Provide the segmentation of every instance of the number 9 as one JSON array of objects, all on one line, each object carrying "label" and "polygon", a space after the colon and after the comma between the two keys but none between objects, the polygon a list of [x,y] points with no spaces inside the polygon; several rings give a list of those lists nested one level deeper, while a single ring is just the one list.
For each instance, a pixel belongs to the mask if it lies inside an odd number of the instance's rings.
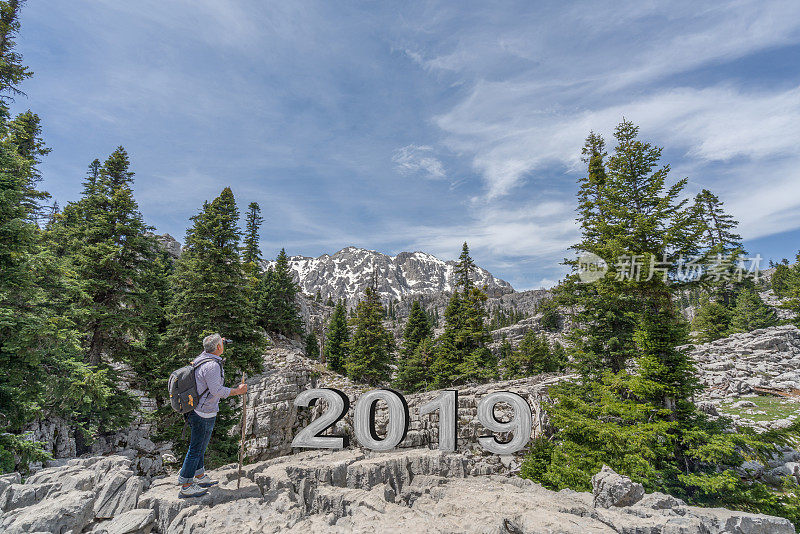
[{"label": "number 9", "polygon": [[[503,391],[490,394],[481,399],[477,409],[479,422],[487,429],[494,432],[513,432],[513,438],[505,443],[498,441],[496,437],[492,435],[479,437],[478,440],[482,447],[495,454],[506,455],[512,454],[522,449],[529,442],[532,429],[532,415],[530,407],[526,400],[518,394]],[[498,421],[494,414],[495,405],[501,402],[507,403],[513,408],[514,414],[513,418],[507,422]]]}]

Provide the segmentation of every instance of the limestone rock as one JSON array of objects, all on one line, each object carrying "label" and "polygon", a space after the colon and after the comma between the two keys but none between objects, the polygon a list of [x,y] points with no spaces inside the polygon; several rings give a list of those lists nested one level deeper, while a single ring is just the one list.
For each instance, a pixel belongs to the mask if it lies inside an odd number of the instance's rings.
[{"label": "limestone rock", "polygon": [[142,478],[134,476],[132,471],[118,471],[107,476],[98,493],[94,508],[96,519],[108,519],[136,508],[138,500],[143,488]]},{"label": "limestone rock", "polygon": [[[247,455],[252,461],[264,460],[291,453],[291,441],[296,434],[314,418],[319,417],[324,407],[322,402],[310,409],[298,409],[293,406],[293,401],[301,391],[317,387],[332,387],[344,391],[353,406],[360,394],[369,389],[326,369],[315,361],[305,358],[300,351],[282,344],[270,347],[265,356],[265,373],[248,379],[249,392],[245,434]],[[477,438],[485,433],[477,417],[477,405],[482,397],[494,391],[509,391],[519,394],[528,401],[534,416],[533,437],[539,435],[547,424],[547,416],[542,406],[548,387],[569,377],[567,375],[543,374],[527,378],[475,385],[467,385],[459,388],[458,405],[458,446],[460,451],[471,449],[482,451],[477,445]],[[399,446],[403,448],[434,447],[438,445],[438,413],[419,417],[419,406],[439,396],[440,390],[421,393],[404,395],[409,407],[409,430],[405,439]],[[352,410],[337,424],[336,432],[350,436],[352,447],[357,446],[353,434]],[[388,410],[382,402],[375,411],[376,426],[379,433],[384,431],[388,422]],[[486,474],[495,472],[502,467],[486,465]],[[517,467],[517,462],[506,459],[507,468]],[[499,461],[487,453],[487,457]]]},{"label": "limestone rock", "polygon": [[603,466],[600,472],[592,477],[592,482],[594,501],[594,505],[597,507],[609,508],[613,506],[618,507],[630,506],[640,501],[644,495],[644,489],[642,485],[634,482],[628,477],[617,474],[614,470],[607,466]]},{"label": "limestone rock", "polygon": [[[165,526],[160,522],[158,531],[170,534],[207,534],[221,532],[269,533],[276,532],[353,533],[394,532],[424,533],[437,532],[608,533],[618,532],[659,534],[760,533],[788,534],[794,531],[789,520],[718,509],[693,508],[670,496],[656,493],[646,496],[633,506],[594,508],[593,495],[566,490],[555,493],[527,480],[511,477],[474,475],[472,463],[461,454],[447,454],[430,450],[403,450],[382,454],[344,450],[334,452],[312,451],[249,465],[244,472],[247,477],[256,481],[263,496],[249,495],[240,499],[218,500],[212,507],[201,504],[183,506]],[[213,474],[230,485],[233,480],[233,469],[227,468]]]},{"label": "limestone rock", "polygon": [[[719,509],[694,508],[671,496],[658,493],[642,496],[635,484],[606,468],[595,477],[595,484],[614,504],[595,506],[596,495],[571,491],[552,492],[528,480],[495,474],[484,475],[485,469],[502,471],[502,460],[491,461],[479,455],[424,449],[402,449],[386,453],[350,449],[338,451],[313,450],[245,465],[240,490],[236,488],[238,468],[233,464],[210,472],[220,483],[201,498],[179,499],[179,487],[174,476],[155,479],[138,500],[136,509],[127,509],[133,501],[124,495],[138,495],[140,478],[132,475],[128,458],[87,458],[39,473],[35,484],[11,484],[5,491],[19,487],[35,490],[49,485],[49,493],[38,502],[7,511],[0,518],[1,532],[84,532],[90,534],[192,534],[296,532],[307,533],[438,532],[609,533],[614,532],[663,534],[756,533],[793,534],[791,522],[778,518]],[[62,490],[75,481],[92,481],[92,491]],[[794,457],[781,453],[780,460]]]},{"label": "limestone rock", "polygon": [[[166,478],[154,480],[149,490],[139,497],[138,508],[151,509],[155,512],[156,529],[160,532],[167,532],[168,527],[183,509],[191,507],[215,507],[223,503],[253,497],[261,498],[261,491],[252,481],[246,480],[242,481],[241,489],[237,490],[235,482],[226,482],[214,487],[210,492],[201,497],[184,499],[179,497],[179,487],[174,476]],[[214,473],[215,478],[225,480]]]},{"label": "limestone rock", "polygon": [[155,514],[154,510],[146,509],[134,509],[116,516],[109,521],[105,521],[92,530],[92,534],[149,534],[155,525]]},{"label": "limestone rock", "polygon": [[155,237],[160,246],[169,254],[171,258],[175,259],[179,258],[182,252],[182,248],[180,243],[169,234],[167,233],[162,235],[156,235]]},{"label": "limestone rock", "polygon": [[27,534],[33,532],[69,533],[78,534],[89,524],[93,517],[93,507],[95,499],[95,493],[87,491],[71,491],[52,498],[44,499],[33,505],[6,512],[2,515],[1,531],[7,534]]},{"label": "limestone rock", "polygon": [[644,497],[636,503],[636,506],[644,507],[656,510],[667,510],[674,509],[679,507],[686,506],[685,502],[672,496],[658,492],[644,495]]},{"label": "limestone rock", "polygon": [[12,484],[20,484],[22,480],[21,477],[21,473],[15,472],[4,475],[0,475],[0,494],[9,486]]},{"label": "limestone rock", "polygon": [[11,484],[0,496],[0,511],[6,512],[8,511],[31,506],[40,501],[59,489],[60,485],[53,483],[45,483],[43,484]]}]

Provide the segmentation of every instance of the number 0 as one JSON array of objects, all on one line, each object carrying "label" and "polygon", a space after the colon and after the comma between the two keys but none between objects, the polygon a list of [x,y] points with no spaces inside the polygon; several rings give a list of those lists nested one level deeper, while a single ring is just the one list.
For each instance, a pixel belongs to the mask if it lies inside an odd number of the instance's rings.
[{"label": "number 0", "polygon": [[[389,389],[379,389],[370,391],[360,396],[355,405],[354,418],[354,429],[356,438],[361,445],[367,448],[378,451],[388,451],[395,448],[405,438],[408,427],[409,414],[407,404],[403,396]],[[388,406],[388,420],[386,436],[382,440],[376,431],[375,413],[378,400],[383,400]]]}]

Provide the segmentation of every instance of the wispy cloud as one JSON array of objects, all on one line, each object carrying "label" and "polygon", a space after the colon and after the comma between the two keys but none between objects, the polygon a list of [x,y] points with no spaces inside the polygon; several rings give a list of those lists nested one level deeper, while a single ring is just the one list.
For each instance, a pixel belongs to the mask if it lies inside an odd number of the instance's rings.
[{"label": "wispy cloud", "polygon": [[408,145],[394,151],[392,161],[400,172],[407,175],[412,174],[418,174],[430,179],[443,179],[447,177],[442,162],[433,155],[433,148],[429,146]]},{"label": "wispy cloud", "polygon": [[730,0],[709,4],[686,0],[666,3],[619,0],[536,3],[510,0],[499,6],[480,1],[353,5],[324,2],[192,1],[123,3],[103,0],[89,4],[27,3],[19,47],[37,75],[23,87],[31,98],[19,104],[42,114],[46,140],[54,150],[43,163],[44,185],[61,201],[76,197],[86,164],[123,143],[129,150],[136,175],[136,193],[148,222],[179,237],[203,200],[231,184],[240,202],[260,201],[267,220],[263,233],[265,248],[284,246],[292,253],[316,255],[353,244],[393,253],[415,247],[452,259],[466,239],[478,261],[522,289],[561,277],[560,262],[578,236],[574,216],[575,181],[582,171],[579,149],[591,129],[609,137],[622,116],[640,124],[642,138],[663,146],[675,178],[689,176],[691,189],[710,187],[724,199],[749,240],[800,229],[800,81],[793,69],[800,46],[800,4],[794,0]]}]

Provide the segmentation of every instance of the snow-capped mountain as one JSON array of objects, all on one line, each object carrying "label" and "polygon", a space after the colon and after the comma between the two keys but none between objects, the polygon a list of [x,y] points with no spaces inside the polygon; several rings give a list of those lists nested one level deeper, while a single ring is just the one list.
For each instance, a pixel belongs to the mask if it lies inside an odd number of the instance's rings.
[{"label": "snow-capped mountain", "polygon": [[[325,300],[329,295],[335,300],[343,297],[351,301],[358,300],[369,283],[374,269],[378,282],[378,289],[383,298],[398,300],[402,297],[414,294],[432,294],[444,291],[452,291],[456,261],[443,261],[430,254],[422,252],[402,252],[394,256],[351,246],[330,255],[326,254],[316,258],[300,256],[290,256],[289,262],[302,291],[307,294],[315,295],[318,289]],[[484,269],[478,267],[474,275],[477,286],[486,285],[490,296],[496,296],[514,291],[509,283],[495,277]],[[263,267],[274,266],[274,262],[265,262]]]}]

